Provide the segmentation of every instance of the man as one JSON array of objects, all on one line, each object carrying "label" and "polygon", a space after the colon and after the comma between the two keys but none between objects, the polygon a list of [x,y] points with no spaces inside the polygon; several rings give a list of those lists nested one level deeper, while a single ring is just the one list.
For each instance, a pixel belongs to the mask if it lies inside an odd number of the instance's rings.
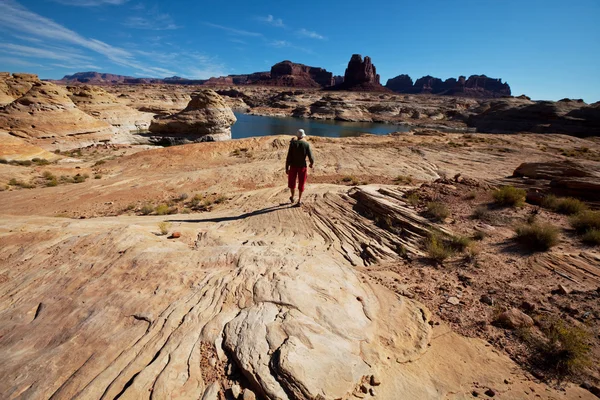
[{"label": "man", "polygon": [[291,140],[286,160],[286,173],[288,176],[288,186],[291,192],[290,201],[292,204],[294,200],[296,184],[296,180],[298,180],[298,188],[299,196],[296,206],[300,208],[302,196],[307,178],[307,167],[306,158],[308,157],[310,164],[310,168],[313,168],[314,160],[310,145],[305,139],[306,135],[303,129],[299,129],[297,133],[297,137]]}]

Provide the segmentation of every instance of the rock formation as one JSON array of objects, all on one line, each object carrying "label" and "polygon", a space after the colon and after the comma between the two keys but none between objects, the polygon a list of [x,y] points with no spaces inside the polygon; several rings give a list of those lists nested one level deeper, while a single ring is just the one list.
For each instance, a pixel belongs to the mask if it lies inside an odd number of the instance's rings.
[{"label": "rock formation", "polygon": [[9,104],[29,91],[34,84],[40,80],[36,74],[15,73],[11,76],[9,72],[0,72],[0,106]]},{"label": "rock formation", "polygon": [[363,60],[362,56],[358,54],[353,54],[346,69],[343,83],[332,87],[331,90],[343,90],[366,91],[384,91],[388,90],[380,84],[380,76],[376,73],[376,69],[371,60],[367,55]]},{"label": "rock formation", "polygon": [[221,96],[211,89],[206,89],[192,95],[192,99],[184,110],[171,116],[163,117],[152,121],[149,129],[152,134],[157,134],[162,136],[171,137],[192,141],[218,141],[231,139],[231,126],[236,122],[236,118]]},{"label": "rock formation", "polygon": [[600,104],[588,105],[582,102],[569,100],[556,102],[546,101],[531,101],[524,98],[505,99],[494,100],[483,103],[467,121],[468,125],[476,128],[479,132],[498,133],[532,132],[537,133],[559,133],[572,135],[580,137],[600,135]]},{"label": "rock formation", "polygon": [[423,93],[427,94],[448,95],[485,98],[489,98],[507,96],[511,95],[510,86],[506,83],[502,83],[501,79],[490,78],[484,75],[472,75],[468,79],[464,76],[460,76],[458,79],[450,78],[444,81],[438,78],[430,76],[425,76],[412,83],[412,79],[407,75],[400,75],[388,80],[385,87],[396,92],[401,93],[419,94]]},{"label": "rock formation", "polygon": [[12,135],[27,139],[36,140],[38,145],[59,148],[79,147],[101,141],[110,141],[114,136],[114,128],[109,124],[93,117],[78,109],[69,97],[69,92],[64,88],[48,82],[37,82],[33,83],[31,88],[23,95],[11,103],[0,108],[0,128],[5,129]]},{"label": "rock formation", "polygon": [[80,85],[76,86],[68,86],[69,96],[79,109],[94,117],[110,124],[118,130],[119,138],[115,137],[114,142],[130,143],[136,140],[129,134],[148,130],[150,123],[154,116],[154,113],[142,112],[128,106],[100,87],[88,85]]},{"label": "rock formation", "polygon": [[325,87],[332,86],[333,82],[333,74],[322,68],[312,67],[301,64],[293,63],[287,60],[276,64],[271,67],[271,78],[275,85],[282,83],[282,86],[307,87]]}]

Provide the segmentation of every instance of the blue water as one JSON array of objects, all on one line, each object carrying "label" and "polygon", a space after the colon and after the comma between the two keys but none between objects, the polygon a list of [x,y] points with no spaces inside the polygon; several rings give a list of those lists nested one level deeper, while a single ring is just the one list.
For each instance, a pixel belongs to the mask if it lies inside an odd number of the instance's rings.
[{"label": "blue water", "polygon": [[361,122],[351,122],[328,120],[316,120],[287,117],[279,117],[257,116],[240,113],[235,113],[237,121],[232,127],[232,138],[236,139],[259,136],[277,135],[284,134],[291,135],[295,134],[298,129],[304,129],[307,135],[311,136],[334,137],[347,137],[358,136],[364,133],[381,134],[381,135],[399,131],[404,132],[409,130],[406,126],[390,124]]}]

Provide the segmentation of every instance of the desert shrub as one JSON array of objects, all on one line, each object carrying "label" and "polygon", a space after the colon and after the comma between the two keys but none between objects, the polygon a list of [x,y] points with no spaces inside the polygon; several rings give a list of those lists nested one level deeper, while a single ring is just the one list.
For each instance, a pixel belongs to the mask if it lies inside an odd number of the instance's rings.
[{"label": "desert shrub", "polygon": [[61,154],[61,153],[60,149],[57,149],[53,152],[56,154]]},{"label": "desert shrub", "polygon": [[553,195],[548,195],[542,202],[542,206],[562,214],[569,215],[574,215],[587,210],[587,205],[581,201],[577,199],[569,197],[563,198],[559,198]]},{"label": "desert shrub", "polygon": [[416,192],[410,192],[406,197],[407,202],[411,205],[413,206],[417,206],[419,204],[420,198],[419,194]]},{"label": "desert shrub", "polygon": [[519,189],[512,186],[504,186],[493,191],[493,197],[496,203],[496,204],[507,207],[518,207],[523,205],[525,201],[526,195],[526,189]]},{"label": "desert shrub", "polygon": [[393,179],[396,184],[411,185],[414,183],[414,180],[412,176],[404,175],[400,175]]},{"label": "desert shrub", "polygon": [[94,167],[99,166],[106,163],[106,161],[104,160],[99,160],[93,165]]},{"label": "desert shrub", "polygon": [[8,160],[4,159],[5,158],[0,158],[0,164],[8,164]]},{"label": "desert shrub", "polygon": [[195,194],[190,202],[190,203],[193,207],[197,207],[204,199],[204,196],[200,194]]},{"label": "desert shrub", "polygon": [[14,178],[13,178],[9,180],[9,185],[28,189],[35,188],[35,185],[33,184],[18,180]]},{"label": "desert shrub", "polygon": [[169,214],[170,207],[166,204],[161,204],[157,206],[154,211],[155,211],[157,215],[165,215]]},{"label": "desert shrub", "polygon": [[100,179],[102,178],[102,174],[95,174],[94,177],[94,179]]},{"label": "desert shrub", "polygon": [[426,214],[431,218],[436,221],[440,222],[447,218],[450,214],[450,212],[446,206],[442,203],[438,202],[428,202],[427,205]]},{"label": "desert shrub", "polygon": [[193,211],[189,208],[185,207],[184,209],[183,207],[182,213],[185,214],[189,214]]},{"label": "desert shrub", "polygon": [[69,176],[63,175],[61,175],[59,180],[60,180],[61,183],[74,183],[74,178]]},{"label": "desert shrub", "polygon": [[51,179],[46,181],[46,186],[49,187],[53,187],[58,185],[58,181],[55,176],[54,178]]},{"label": "desert shrub", "polygon": [[125,208],[124,211],[130,211],[135,209],[135,204],[133,203],[128,204]]},{"label": "desert shrub", "polygon": [[141,207],[140,212],[142,215],[148,215],[150,214],[154,211],[154,207],[151,205],[147,204]]},{"label": "desert shrub", "polygon": [[86,179],[90,177],[89,176],[88,174],[82,174],[84,175],[77,173],[79,174],[74,175],[72,179],[74,183],[80,183],[85,182]]},{"label": "desert shrub", "polygon": [[572,217],[570,222],[573,228],[580,234],[584,234],[591,230],[600,230],[600,211],[585,211],[573,217]]},{"label": "desert shrub", "polygon": [[538,321],[542,333],[544,337],[536,337],[529,335],[525,336],[525,341],[532,351],[534,362],[536,366],[542,368],[550,374],[550,376],[560,381],[568,377],[578,375],[587,367],[591,365],[590,348],[589,343],[591,336],[588,331],[580,327],[568,325],[564,320],[556,318]]},{"label": "desert shrub", "polygon": [[465,236],[453,236],[449,238],[448,244],[452,249],[456,251],[461,252],[465,251],[471,244],[472,243],[471,239]]},{"label": "desert shrub", "polygon": [[470,192],[466,194],[464,198],[466,200],[473,200],[477,197],[477,193],[475,192]]},{"label": "desert shrub", "polygon": [[39,158],[33,158],[31,161],[37,165],[40,166],[47,165],[51,163],[48,160]]},{"label": "desert shrub", "polygon": [[28,160],[16,160],[18,161],[13,161],[12,164],[23,166],[30,166],[32,165],[32,161]]},{"label": "desert shrub", "polygon": [[527,249],[533,251],[546,251],[557,244],[559,241],[559,230],[551,224],[537,223],[527,225],[523,225],[516,228],[516,232],[515,241]]},{"label": "desert shrub", "polygon": [[171,226],[171,224],[170,223],[166,221],[163,221],[158,224],[158,225],[161,235],[166,235],[168,232]]},{"label": "desert shrub", "polygon": [[219,204],[223,203],[227,200],[227,196],[222,195],[218,195],[213,199],[213,203],[215,204]]},{"label": "desert shrub", "polygon": [[47,180],[56,180],[56,176],[49,171],[44,171],[44,173],[42,175],[43,178]]},{"label": "desert shrub", "polygon": [[448,245],[445,242],[441,236],[436,234],[431,234],[427,239],[425,243],[425,249],[427,253],[428,257],[437,262],[442,262],[453,255],[454,255],[454,250]]},{"label": "desert shrub", "polygon": [[359,183],[358,179],[356,177],[352,176],[345,176],[340,180],[345,183],[349,183],[354,186],[358,185]]},{"label": "desert shrub", "polygon": [[472,218],[485,221],[490,220],[491,211],[486,207],[484,206],[477,206],[472,215]]},{"label": "desert shrub", "polygon": [[594,246],[599,246],[600,244],[600,229],[590,229],[581,236],[581,240],[586,244]]},{"label": "desert shrub", "polygon": [[11,186],[18,186],[18,180],[15,178],[11,178],[8,183]]},{"label": "desert shrub", "polygon": [[187,198],[188,200],[189,195],[187,193],[183,193],[179,195],[176,200],[180,202],[185,201]]}]

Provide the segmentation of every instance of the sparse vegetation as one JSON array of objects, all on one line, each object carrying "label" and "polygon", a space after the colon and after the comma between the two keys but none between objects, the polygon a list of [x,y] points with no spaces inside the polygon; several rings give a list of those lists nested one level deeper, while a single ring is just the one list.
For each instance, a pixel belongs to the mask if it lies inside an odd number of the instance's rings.
[{"label": "sparse vegetation", "polygon": [[106,163],[106,161],[104,160],[99,160],[92,166],[94,167],[102,165]]},{"label": "sparse vegetation", "polygon": [[27,189],[35,188],[36,186],[33,184],[18,180],[15,178],[11,178],[8,183],[11,186],[18,187],[22,188]]},{"label": "sparse vegetation", "polygon": [[584,234],[591,230],[600,230],[600,211],[585,211],[571,218],[571,224],[574,229],[580,234]]},{"label": "sparse vegetation", "polygon": [[427,205],[426,214],[432,219],[436,221],[440,222],[446,219],[450,214],[450,212],[447,207],[443,204],[439,202],[428,202]]},{"label": "sparse vegetation", "polygon": [[595,246],[600,246],[600,229],[590,229],[581,236],[582,241],[586,244],[588,245]]},{"label": "sparse vegetation", "polygon": [[449,246],[453,249],[459,252],[462,252],[466,250],[472,243],[471,239],[465,236],[452,236],[449,240]]},{"label": "sparse vegetation", "polygon": [[100,179],[102,178],[102,174],[95,174],[94,177],[94,179]]},{"label": "sparse vegetation", "polygon": [[187,193],[182,193],[174,200],[177,202],[182,202],[186,200],[189,196]]},{"label": "sparse vegetation", "polygon": [[163,221],[158,224],[158,225],[161,235],[167,235],[171,226],[171,224],[170,223],[166,221]]},{"label": "sparse vegetation", "polygon": [[176,209],[173,208],[168,206],[167,204],[161,204],[157,206],[156,207],[154,210],[157,215],[163,215],[172,214],[176,212]]},{"label": "sparse vegetation", "polygon": [[87,174],[82,174],[84,175],[77,173],[79,174],[74,175],[72,179],[73,183],[80,183],[85,182],[85,180],[89,178],[89,175]]},{"label": "sparse vegetation", "polygon": [[5,159],[4,158],[0,158],[0,164],[8,164],[8,161]]},{"label": "sparse vegetation", "polygon": [[477,206],[472,215],[473,218],[476,219],[480,220],[487,221],[490,219],[490,215],[491,213],[489,209],[487,207],[483,206]]},{"label": "sparse vegetation", "polygon": [[532,224],[518,226],[515,230],[516,232],[515,240],[522,246],[531,251],[546,251],[557,244],[559,241],[559,230],[551,224],[545,223],[536,223]]},{"label": "sparse vegetation", "polygon": [[399,185],[410,185],[414,184],[414,180],[412,176],[404,175],[400,175],[395,178],[394,177],[394,182]]},{"label": "sparse vegetation", "polygon": [[435,234],[431,234],[426,241],[425,245],[425,249],[429,257],[433,260],[437,262],[442,262],[453,255],[454,255],[454,250],[444,242],[440,235]]},{"label": "sparse vegetation", "polygon": [[466,194],[464,198],[466,200],[473,200],[477,197],[477,193],[475,192],[470,192]]},{"label": "sparse vegetation", "polygon": [[409,204],[413,206],[417,206],[419,204],[420,198],[419,194],[415,191],[413,191],[406,196],[406,199]]},{"label": "sparse vegetation", "polygon": [[587,367],[591,365],[590,348],[589,341],[591,337],[590,333],[583,328],[567,324],[564,320],[557,318],[540,319],[537,321],[543,336],[534,335],[529,332],[523,335],[525,342],[531,350],[534,366],[543,369],[551,378],[561,381],[567,378],[579,375]]},{"label": "sparse vegetation", "polygon": [[496,203],[501,206],[508,207],[519,207],[523,205],[525,201],[526,195],[526,189],[519,189],[512,186],[504,186],[493,191],[493,197]]},{"label": "sparse vegetation", "polygon": [[47,165],[51,163],[48,160],[39,158],[33,158],[31,161],[37,165],[40,166]]},{"label": "sparse vegetation", "polygon": [[203,195],[199,194],[195,194],[192,199],[190,203],[192,207],[196,207],[203,201],[204,197]]},{"label": "sparse vegetation", "polygon": [[349,183],[353,186],[355,186],[359,184],[359,181],[356,177],[352,176],[345,176],[340,180],[344,183]]},{"label": "sparse vegetation", "polygon": [[150,214],[154,211],[154,207],[151,205],[147,204],[141,207],[140,212],[142,215],[148,215]]},{"label": "sparse vegetation", "polygon": [[477,241],[481,241],[485,239],[487,235],[483,232],[484,231],[478,230],[474,233],[473,238],[473,240]]},{"label": "sparse vegetation", "polygon": [[542,202],[543,207],[565,215],[574,215],[580,213],[584,211],[588,208],[586,204],[579,200],[574,198],[569,197],[563,198],[559,198],[553,195],[548,195],[550,196],[546,196]]}]

